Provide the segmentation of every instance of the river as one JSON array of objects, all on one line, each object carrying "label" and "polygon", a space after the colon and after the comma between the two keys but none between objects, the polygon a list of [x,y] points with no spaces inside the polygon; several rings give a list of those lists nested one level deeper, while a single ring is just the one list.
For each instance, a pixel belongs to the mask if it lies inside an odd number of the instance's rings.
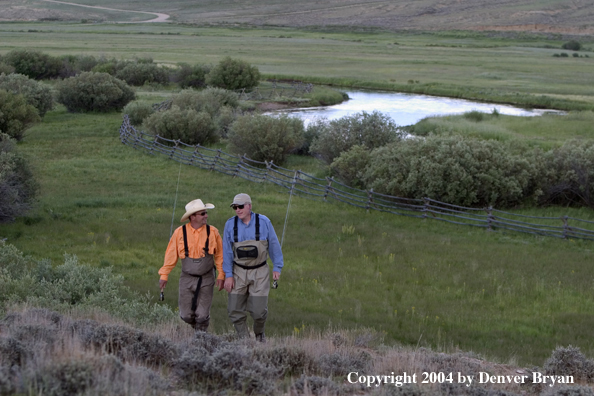
[{"label": "river", "polygon": [[376,110],[390,116],[399,126],[412,125],[426,117],[459,114],[475,110],[486,113],[490,113],[495,109],[501,114],[519,116],[538,116],[548,112],[558,112],[554,110],[526,109],[506,105],[483,103],[466,100],[415,94],[354,90],[345,90],[350,99],[337,105],[329,106],[292,109],[279,111],[273,113],[284,113],[302,118],[306,125],[312,120],[323,117],[331,120],[354,114],[362,111],[371,112]]}]

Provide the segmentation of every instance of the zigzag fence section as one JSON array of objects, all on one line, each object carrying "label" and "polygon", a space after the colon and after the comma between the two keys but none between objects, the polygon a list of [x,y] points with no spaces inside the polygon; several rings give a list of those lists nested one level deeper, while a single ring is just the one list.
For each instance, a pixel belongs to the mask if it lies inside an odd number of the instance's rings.
[{"label": "zigzag fence section", "polygon": [[269,162],[259,162],[244,156],[240,157],[228,154],[219,149],[215,150],[198,145],[194,146],[188,145],[178,140],[172,140],[138,131],[130,124],[128,116],[124,115],[123,123],[120,128],[120,138],[122,143],[152,155],[160,154],[180,163],[260,183],[266,182],[273,183],[293,194],[310,199],[324,202],[337,201],[368,210],[373,210],[405,216],[442,221],[455,224],[477,227],[493,231],[505,230],[566,239],[570,238],[594,240],[594,222],[567,216],[557,217],[546,217],[522,215],[495,209],[491,207],[482,209],[457,206],[428,198],[420,199],[409,199],[382,194],[369,190],[360,190],[345,185],[331,178],[318,178],[303,172],[286,169]]}]

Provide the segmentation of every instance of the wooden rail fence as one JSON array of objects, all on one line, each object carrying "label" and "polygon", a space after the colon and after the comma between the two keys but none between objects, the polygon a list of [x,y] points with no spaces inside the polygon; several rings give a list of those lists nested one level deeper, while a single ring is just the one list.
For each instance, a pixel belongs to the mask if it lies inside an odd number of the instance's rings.
[{"label": "wooden rail fence", "polygon": [[306,198],[325,202],[338,201],[368,210],[375,210],[400,215],[483,228],[491,231],[504,230],[568,239],[569,238],[594,240],[594,222],[567,216],[554,217],[529,216],[498,210],[492,207],[480,209],[457,206],[428,198],[412,199],[381,194],[370,190],[360,190],[345,185],[329,177],[321,179],[300,171],[286,169],[269,162],[259,162],[245,156],[239,157],[198,145],[194,146],[188,145],[178,140],[171,140],[136,130],[130,123],[126,114],[119,130],[122,143],[152,155],[161,154],[172,160],[211,171],[216,171],[234,177],[238,177],[255,182],[266,182],[273,183],[294,194]]}]

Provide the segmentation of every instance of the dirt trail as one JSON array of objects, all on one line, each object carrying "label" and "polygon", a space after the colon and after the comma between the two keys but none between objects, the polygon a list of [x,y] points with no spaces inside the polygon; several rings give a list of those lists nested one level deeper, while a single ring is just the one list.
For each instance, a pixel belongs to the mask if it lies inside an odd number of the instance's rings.
[{"label": "dirt trail", "polygon": [[167,14],[151,12],[138,11],[119,9],[109,8],[105,7],[84,5],[68,2],[53,0],[41,0],[43,1],[69,5],[88,8],[100,9],[104,10],[117,11],[137,13],[156,15],[157,17],[153,19],[143,21],[129,22],[117,22],[120,23],[136,23],[159,22],[166,22],[171,17]]}]

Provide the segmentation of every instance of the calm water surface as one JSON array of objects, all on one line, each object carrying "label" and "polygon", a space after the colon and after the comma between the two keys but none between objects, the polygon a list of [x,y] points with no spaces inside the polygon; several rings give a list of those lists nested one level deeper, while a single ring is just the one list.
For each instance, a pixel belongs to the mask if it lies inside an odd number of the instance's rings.
[{"label": "calm water surface", "polygon": [[350,100],[337,105],[324,107],[293,109],[279,112],[302,118],[306,124],[317,118],[324,117],[331,120],[354,114],[362,111],[371,112],[377,110],[390,116],[398,125],[402,126],[414,124],[426,117],[430,116],[459,114],[474,110],[490,113],[495,109],[501,114],[520,116],[539,116],[552,110],[529,110],[506,105],[490,104],[464,100],[413,94],[386,92],[376,92],[352,90],[347,90]]}]

